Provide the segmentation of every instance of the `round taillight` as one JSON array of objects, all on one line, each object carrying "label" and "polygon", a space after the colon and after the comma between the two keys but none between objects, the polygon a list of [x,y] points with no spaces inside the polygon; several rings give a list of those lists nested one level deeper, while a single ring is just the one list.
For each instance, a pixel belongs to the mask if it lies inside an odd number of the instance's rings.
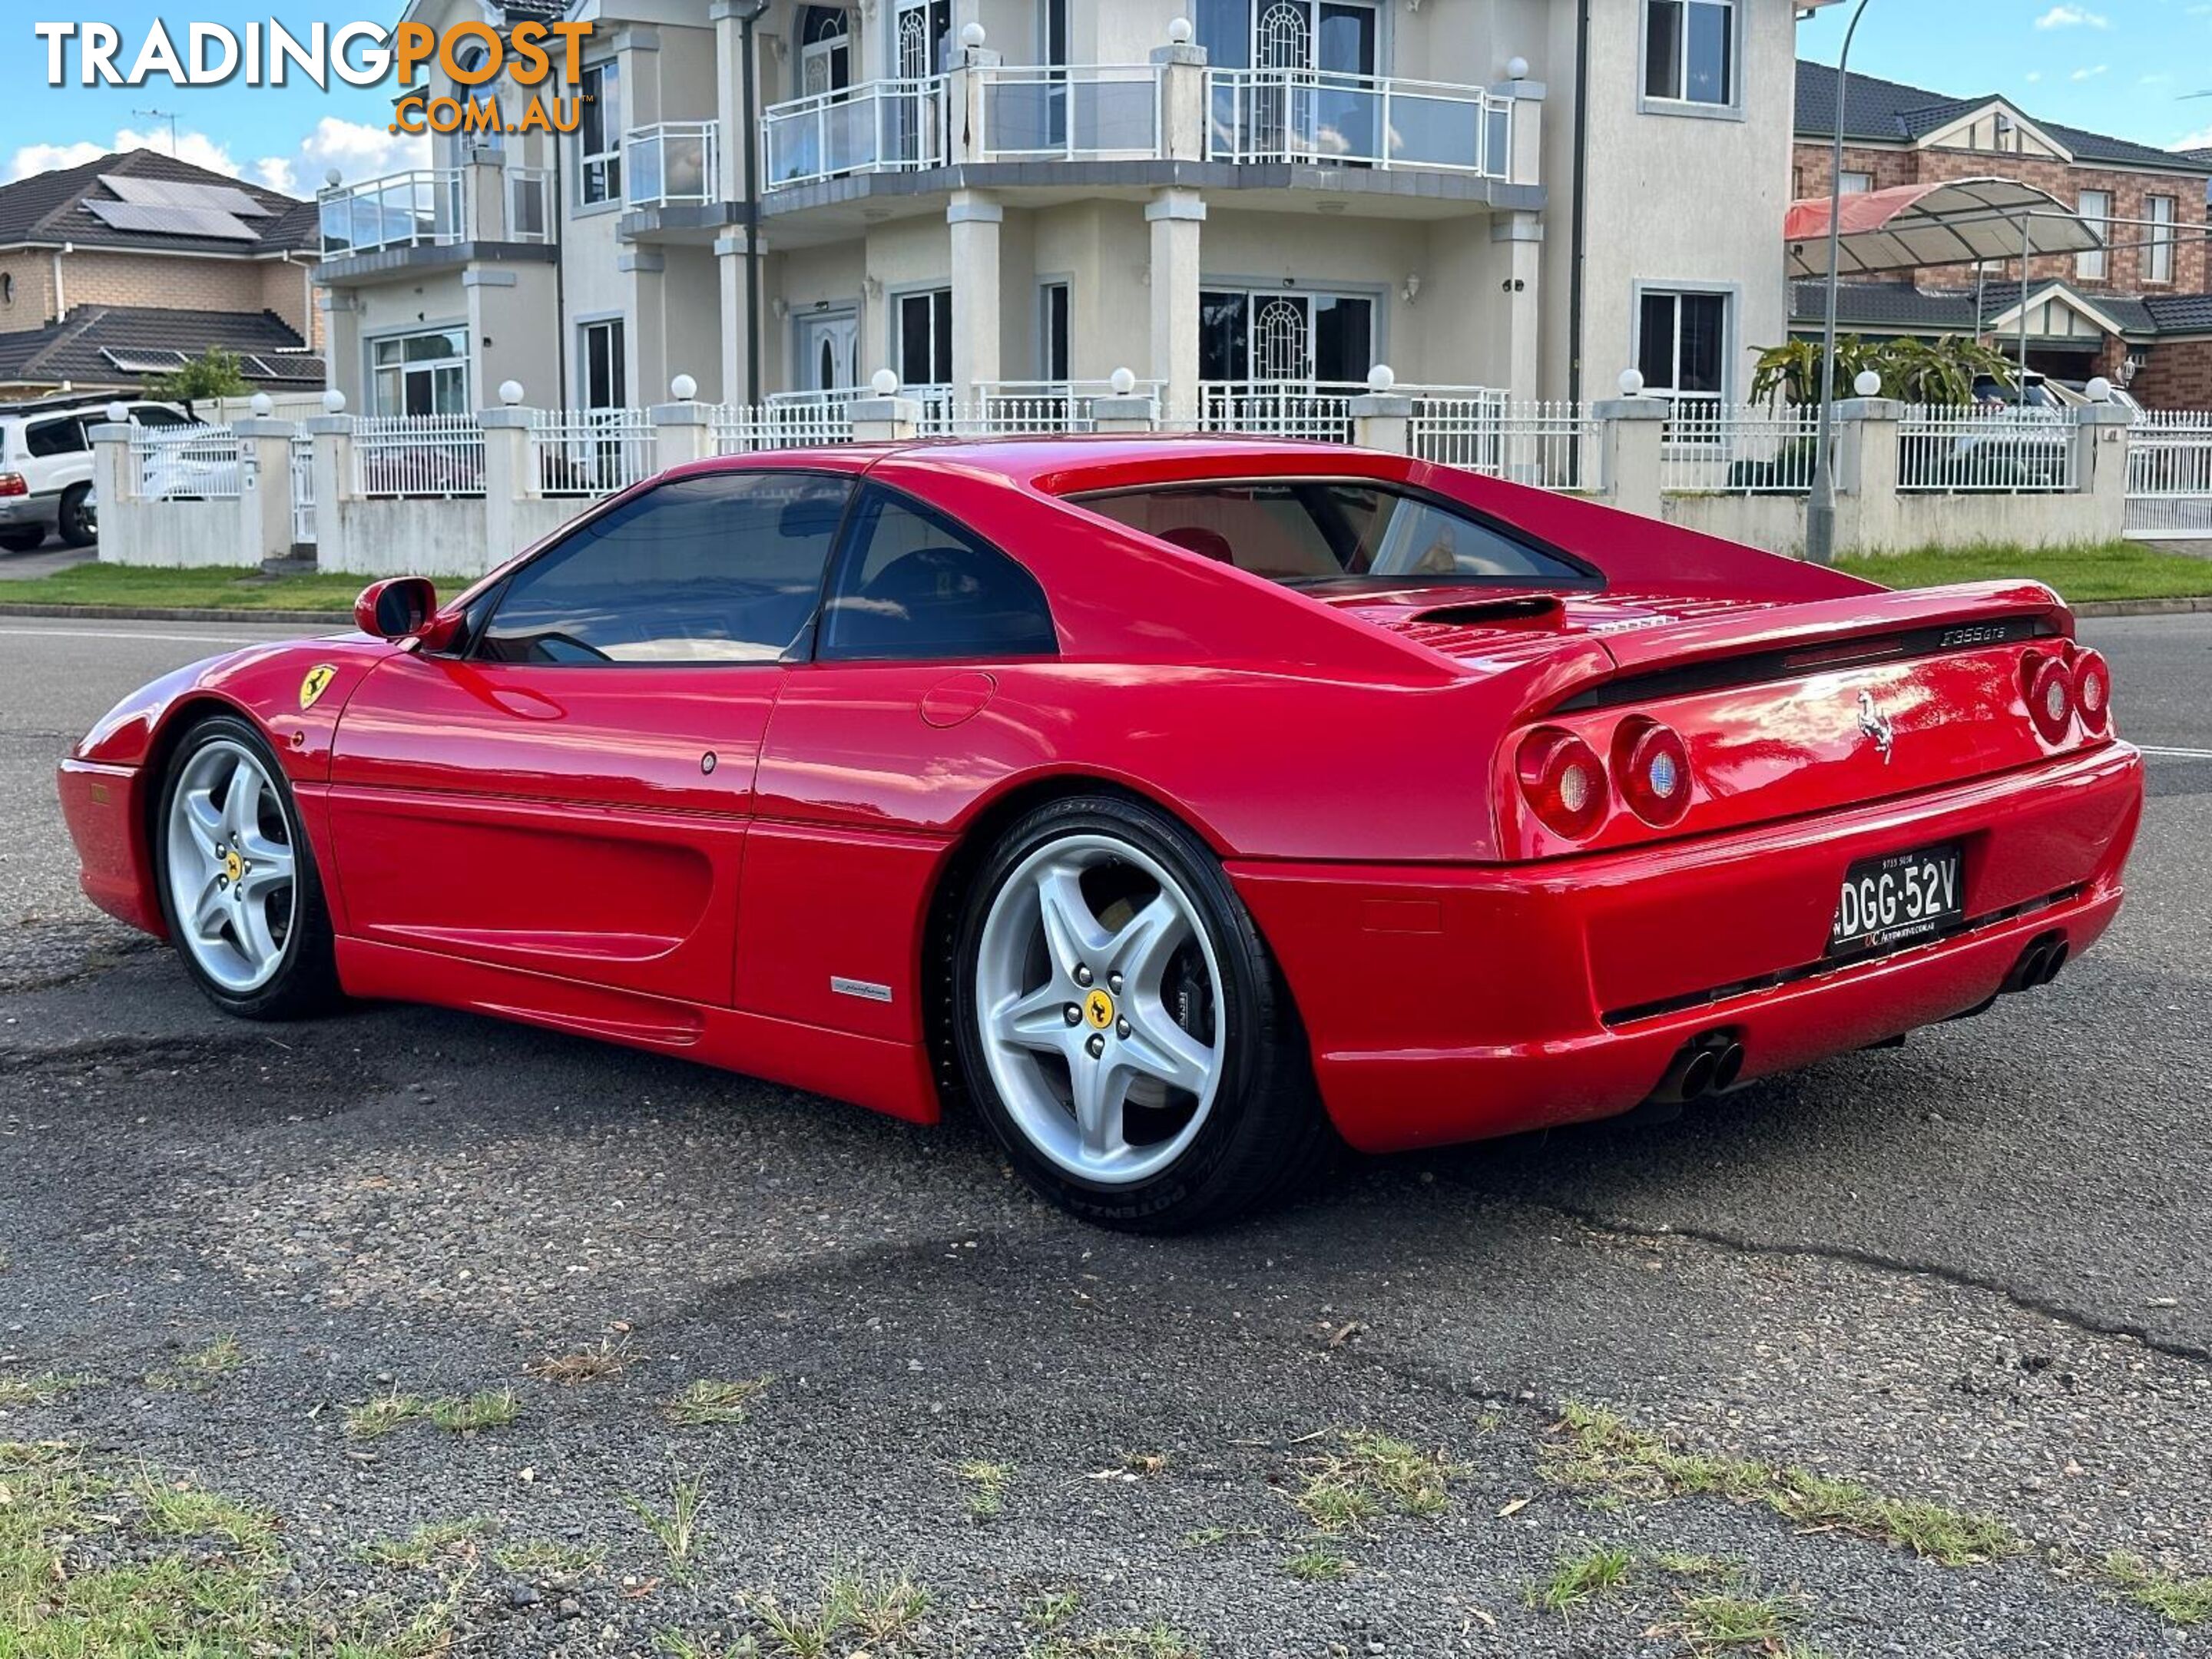
[{"label": "round taillight", "polygon": [[1604,766],[1590,746],[1577,735],[1553,727],[1531,732],[1520,747],[1517,769],[1524,794],[1539,819],[1558,836],[1578,840],[1590,833],[1604,817],[1609,800]]},{"label": "round taillight", "polygon": [[1639,817],[1656,826],[1668,826],[1682,817],[1691,795],[1689,758],[1685,743],[1673,730],[1650,719],[1637,718],[1624,721],[1616,732],[1613,744],[1613,779],[1623,798]]},{"label": "round taillight", "polygon": [[2111,687],[2110,669],[2100,653],[2085,648],[2075,654],[2072,668],[2073,700],[2086,730],[2100,733],[2108,727]]},{"label": "round taillight", "polygon": [[2056,659],[2033,658],[2023,665],[2027,701],[2033,724],[2046,742],[2056,744],[2064,739],[2073,711],[2073,683],[2065,664]]}]

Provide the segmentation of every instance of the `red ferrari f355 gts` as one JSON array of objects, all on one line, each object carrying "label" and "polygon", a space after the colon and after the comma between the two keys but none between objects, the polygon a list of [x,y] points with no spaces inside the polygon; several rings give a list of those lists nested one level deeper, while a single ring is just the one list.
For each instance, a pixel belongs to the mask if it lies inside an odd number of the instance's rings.
[{"label": "red ferrari f355 gts", "polygon": [[1039,1190],[1095,1222],[1168,1231],[1218,1221],[1282,1193],[1340,1140],[1369,1152],[1431,1146],[1690,1101],[1969,1012],[2045,982],[2112,922],[2143,795],[2139,756],[2112,735],[2108,671],[2052,592],[2024,580],[1905,592],[1589,505],[1401,457],[1329,446],[1241,439],[1059,438],[868,446],[731,458],[673,471],[609,501],[443,605],[419,578],[380,581],[362,596],[354,634],[243,649],[179,671],[125,700],[62,763],[59,789],[94,902],[175,945],[186,970],[222,1010],[255,1019],[306,1015],[343,995],[442,1003],[693,1058],[927,1122],[964,1096]]}]

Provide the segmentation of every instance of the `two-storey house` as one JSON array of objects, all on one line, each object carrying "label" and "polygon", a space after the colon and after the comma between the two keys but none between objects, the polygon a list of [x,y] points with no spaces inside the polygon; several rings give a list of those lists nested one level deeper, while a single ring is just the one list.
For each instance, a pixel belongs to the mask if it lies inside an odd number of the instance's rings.
[{"label": "two-storey house", "polygon": [[[439,138],[431,170],[325,191],[324,285],[335,382],[365,414],[467,410],[517,380],[532,403],[608,408],[661,402],[680,373],[708,400],[836,398],[889,367],[910,390],[953,402],[1079,393],[1127,366],[1175,417],[1233,423],[1241,401],[1289,388],[1356,387],[1381,362],[1407,384],[1484,386],[1520,399],[1608,395],[1624,368],[1680,396],[1741,395],[1752,349],[1782,337],[1788,324],[1781,225],[1787,202],[1796,9],[1789,0],[579,0],[568,15],[593,23],[576,133]],[[408,15],[434,26],[548,16],[556,0],[414,0]]]},{"label": "two-storey house", "polygon": [[[2106,246],[2075,256],[2031,259],[2024,291],[2019,260],[1984,270],[1955,266],[1898,273],[1894,281],[1847,284],[1838,300],[1842,326],[1872,335],[1982,333],[2012,351],[2025,321],[2031,369],[2078,381],[2100,374],[2128,387],[2142,403],[2166,408],[2212,408],[2212,245],[2207,245],[2207,190],[2212,190],[2212,152],[2173,152],[2037,118],[2001,96],[1957,97],[1866,76],[1850,76],[1844,97],[1842,186],[1845,194],[1977,177],[2009,178],[2042,189],[2096,229]],[[1838,106],[1834,69],[1808,62],[1799,64],[1795,194],[1824,197],[1831,189]],[[1820,283],[1798,284],[1792,319],[1802,331],[1818,325],[1825,300]]]}]

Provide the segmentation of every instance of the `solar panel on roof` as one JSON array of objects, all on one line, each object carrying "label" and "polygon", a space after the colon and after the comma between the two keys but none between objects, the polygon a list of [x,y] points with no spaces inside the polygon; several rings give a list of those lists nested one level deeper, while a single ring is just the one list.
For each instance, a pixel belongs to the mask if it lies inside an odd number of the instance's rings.
[{"label": "solar panel on roof", "polygon": [[228,240],[259,241],[259,234],[228,212],[203,208],[187,208],[93,200],[85,203],[86,209],[114,229],[154,234],[191,236]]},{"label": "solar panel on roof", "polygon": [[241,188],[185,181],[142,178],[128,175],[102,175],[99,181],[121,201],[143,205],[207,210],[246,217],[270,217],[270,210]]},{"label": "solar panel on roof", "polygon": [[130,374],[164,374],[182,367],[186,360],[182,352],[166,349],[141,349],[102,348],[101,354],[115,369]]}]

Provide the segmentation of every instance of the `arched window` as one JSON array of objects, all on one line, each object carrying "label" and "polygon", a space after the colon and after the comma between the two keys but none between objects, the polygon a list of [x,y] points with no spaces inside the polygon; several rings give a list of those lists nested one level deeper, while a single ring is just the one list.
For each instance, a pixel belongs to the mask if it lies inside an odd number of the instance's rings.
[{"label": "arched window", "polygon": [[800,95],[811,96],[842,88],[850,84],[850,34],[848,14],[840,6],[809,5],[799,8],[796,30],[800,52]]}]

